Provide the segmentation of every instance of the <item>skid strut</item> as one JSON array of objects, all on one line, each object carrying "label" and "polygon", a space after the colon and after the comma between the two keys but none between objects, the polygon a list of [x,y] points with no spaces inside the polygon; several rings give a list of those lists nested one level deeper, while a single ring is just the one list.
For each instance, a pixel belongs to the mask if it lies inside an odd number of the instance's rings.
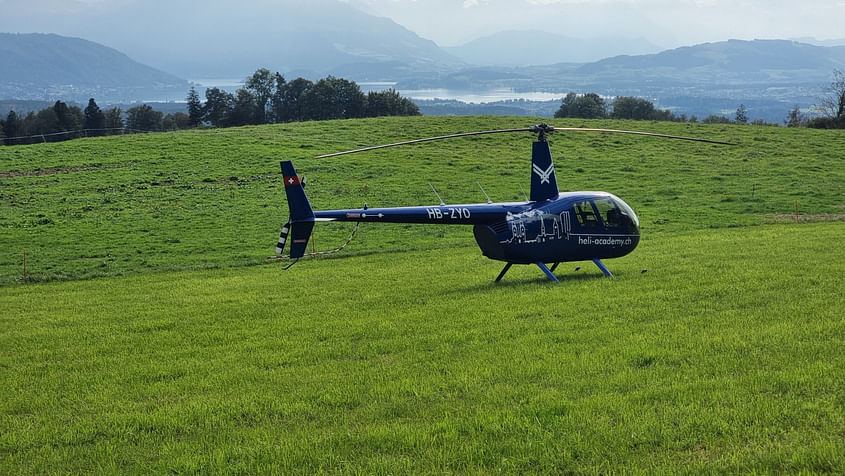
[{"label": "skid strut", "polygon": [[592,260],[607,277],[612,278],[613,276],[612,274],[601,261],[599,258],[593,258]]}]

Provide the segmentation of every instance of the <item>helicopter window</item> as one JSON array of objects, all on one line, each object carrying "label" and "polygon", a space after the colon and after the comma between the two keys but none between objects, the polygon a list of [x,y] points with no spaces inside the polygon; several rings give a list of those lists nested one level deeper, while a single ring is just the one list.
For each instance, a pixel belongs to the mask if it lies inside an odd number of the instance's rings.
[{"label": "helicopter window", "polygon": [[594,203],[598,212],[607,227],[619,227],[624,225],[622,214],[613,201],[609,198],[602,198],[594,200]]},{"label": "helicopter window", "polygon": [[590,201],[584,200],[585,201],[576,202],[574,206],[575,210],[575,214],[580,225],[584,227],[595,227],[599,225],[592,205]]}]

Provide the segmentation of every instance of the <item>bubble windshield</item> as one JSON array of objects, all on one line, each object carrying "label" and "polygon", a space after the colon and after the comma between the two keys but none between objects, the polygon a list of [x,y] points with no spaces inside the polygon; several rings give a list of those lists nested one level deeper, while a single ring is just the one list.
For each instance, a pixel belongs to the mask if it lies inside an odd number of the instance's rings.
[{"label": "bubble windshield", "polygon": [[624,215],[626,215],[630,218],[637,229],[639,229],[640,222],[637,216],[633,210],[629,205],[619,198],[611,194],[612,199]]}]

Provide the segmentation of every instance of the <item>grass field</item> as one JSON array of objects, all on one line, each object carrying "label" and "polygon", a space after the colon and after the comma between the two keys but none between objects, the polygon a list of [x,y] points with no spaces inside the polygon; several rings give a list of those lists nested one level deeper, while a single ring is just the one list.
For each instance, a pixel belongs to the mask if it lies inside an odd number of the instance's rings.
[{"label": "grass field", "polygon": [[[552,144],[561,188],[611,190],[633,205],[643,223],[643,241],[631,255],[606,262],[617,278],[605,279],[591,263],[559,267],[560,285],[553,285],[532,267],[515,267],[501,284],[492,283],[501,266],[480,256],[468,227],[363,227],[344,256],[305,260],[286,272],[280,263],[266,263],[287,212],[277,171],[279,158],[293,158],[300,172],[310,176],[308,192],[317,208],[434,203],[427,186],[430,180],[448,202],[482,201],[476,180],[497,200],[519,199],[528,182],[527,141],[498,137],[321,162],[309,157],[318,153],[424,135],[513,126],[514,118],[421,118],[335,122],[89,140],[0,149],[0,192],[3,203],[0,272],[0,474],[104,472],[139,473],[537,473],[676,472],[845,473],[845,269],[844,174],[845,138],[838,132],[654,123],[586,123],[732,140],[737,148],[622,138],[554,136]],[[322,227],[316,235],[318,249],[345,240],[349,227]],[[22,251],[28,250],[33,283],[22,284]],[[796,200],[803,220],[794,224]]]},{"label": "grass field", "polygon": [[[0,147],[0,241],[10,244],[0,248],[0,284],[15,283],[23,278],[23,254],[27,251],[29,279],[39,281],[129,274],[152,271],[240,266],[262,263],[271,254],[287,212],[278,161],[292,158],[299,172],[309,178],[308,194],[315,208],[437,204],[428,184],[432,183],[447,203],[484,202],[478,181],[495,201],[521,200],[530,183],[530,135],[483,136],[321,160],[312,156],[371,144],[457,132],[531,125],[527,118],[422,118],[326,122],[92,139],[19,147]],[[633,206],[642,220],[644,234],[767,223],[781,215],[805,214],[843,215],[845,200],[845,138],[840,131],[609,121],[568,121],[558,125],[627,128],[728,140],[740,144],[734,147],[627,136],[555,134],[550,138],[561,190],[602,190],[614,193]],[[465,231],[457,228],[394,226],[383,229],[364,226],[349,253],[415,248],[447,247],[467,242]],[[315,238],[318,248],[333,248],[348,238],[350,226],[318,226]]]}]

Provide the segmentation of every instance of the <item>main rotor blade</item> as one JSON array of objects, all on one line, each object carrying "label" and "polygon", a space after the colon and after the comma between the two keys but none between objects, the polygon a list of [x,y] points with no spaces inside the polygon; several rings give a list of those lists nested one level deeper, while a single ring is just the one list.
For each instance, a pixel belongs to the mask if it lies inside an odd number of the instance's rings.
[{"label": "main rotor blade", "polygon": [[553,131],[565,131],[588,132],[598,132],[613,133],[637,135],[658,137],[683,140],[702,142],[726,145],[735,145],[737,144],[727,142],[708,139],[680,136],[646,132],[625,130],[590,128],[553,127]]},{"label": "main rotor blade", "polygon": [[373,150],[423,142],[469,136],[499,133],[524,132],[531,132],[532,128],[517,128],[515,129],[510,129],[494,130],[459,133],[441,136],[418,139],[368,147],[340,152],[321,155],[316,156],[316,158],[326,158]]},{"label": "main rotor blade", "polygon": [[461,137],[500,133],[529,132],[542,134],[555,131],[574,132],[593,132],[626,134],[658,137],[726,145],[736,145],[732,143],[714,140],[647,132],[624,130],[592,128],[560,127],[555,127],[544,124],[539,124],[532,127],[468,132],[405,141],[374,146],[315,156],[320,159],[398,146],[438,140],[448,139]]}]

